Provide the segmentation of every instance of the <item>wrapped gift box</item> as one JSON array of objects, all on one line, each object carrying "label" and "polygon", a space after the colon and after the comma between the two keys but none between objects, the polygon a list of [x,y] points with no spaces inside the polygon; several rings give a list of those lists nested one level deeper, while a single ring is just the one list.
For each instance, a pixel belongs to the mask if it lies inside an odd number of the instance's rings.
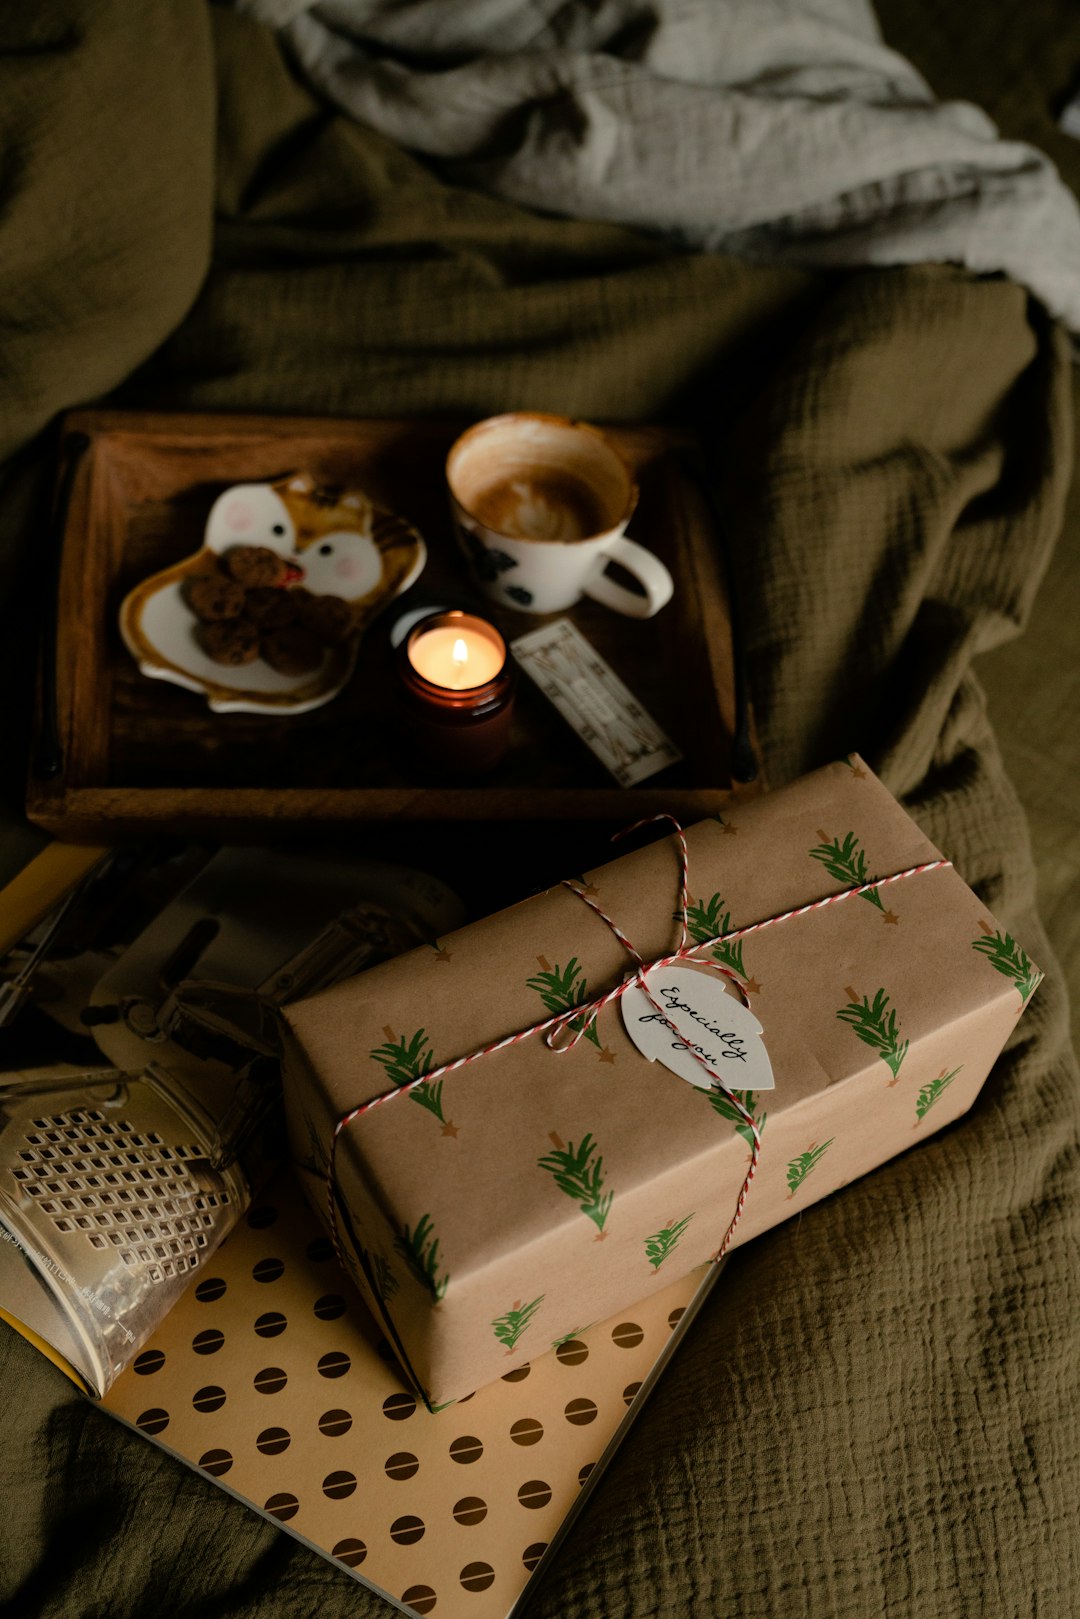
[{"label": "wrapped gift box", "polygon": [[[337,1227],[346,1258],[422,1394],[434,1405],[462,1396],[687,1272],[718,1251],[745,1178],[752,1132],[720,1089],[701,1089],[639,1053],[614,1001],[569,1052],[553,1052],[537,1034],[368,1111],[341,1133],[335,1164]],[[775,1089],[739,1093],[761,1130],[761,1162],[733,1241],[745,1242],[949,1123],[970,1106],[1041,975],[949,865],[862,893],[846,892],[942,857],[856,755],[687,832],[691,938],[707,941],[837,894],[847,897],[702,950],[743,981],[773,1066]],[[325,1220],[329,1147],[336,1120],[363,1101],[614,987],[634,964],[610,928],[567,886],[559,886],[288,1008],[286,1100],[293,1151]],[[647,962],[678,947],[679,839],[671,834],[571,881],[617,922]]]}]

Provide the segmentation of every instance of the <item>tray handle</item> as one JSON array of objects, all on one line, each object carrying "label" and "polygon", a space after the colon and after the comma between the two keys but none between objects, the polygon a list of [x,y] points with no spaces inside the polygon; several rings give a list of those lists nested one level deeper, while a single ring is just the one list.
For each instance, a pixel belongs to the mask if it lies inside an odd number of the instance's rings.
[{"label": "tray handle", "polygon": [[64,535],[75,478],[83,457],[91,442],[86,432],[72,431],[65,436],[61,445],[62,469],[51,520],[43,594],[44,609],[40,650],[41,728],[35,754],[35,773],[43,779],[59,775],[63,767],[63,751],[59,732],[57,671],[59,592]]},{"label": "tray handle", "polygon": [[694,481],[703,497],[720,553],[728,597],[730,616],[734,692],[734,728],[729,765],[731,777],[735,782],[747,784],[757,780],[759,766],[751,737],[746,647],[734,566],[727,529],[713,483],[701,448],[687,448],[676,453],[684,468]]}]

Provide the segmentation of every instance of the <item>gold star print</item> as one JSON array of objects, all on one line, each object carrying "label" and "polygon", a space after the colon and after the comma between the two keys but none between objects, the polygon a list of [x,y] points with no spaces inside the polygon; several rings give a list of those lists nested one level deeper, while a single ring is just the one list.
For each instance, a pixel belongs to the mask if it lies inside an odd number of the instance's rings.
[{"label": "gold star print", "polygon": [[447,1137],[457,1138],[460,1129],[451,1121],[447,1121],[443,1126],[441,1132],[442,1136]]},{"label": "gold star print", "polygon": [[600,1051],[598,1055],[599,1061],[606,1064],[614,1064],[616,1059],[614,1052],[605,1046]]},{"label": "gold star print", "polygon": [[853,765],[850,767],[854,777],[858,779],[865,779],[867,774],[865,770],[859,765]]},{"label": "gold star print", "polygon": [[898,925],[900,918],[890,910],[886,910],[883,914],[883,920],[886,925]]},{"label": "gold star print", "polygon": [[725,821],[721,821],[721,828],[724,835],[737,835],[739,830],[737,826]]},{"label": "gold star print", "polygon": [[601,1242],[607,1239],[607,1233],[604,1231],[600,1231],[594,1240],[596,1242]]},{"label": "gold star print", "polygon": [[588,897],[596,897],[599,893],[598,887],[590,883],[589,884],[582,878],[578,880],[578,886],[577,891],[582,895]]},{"label": "gold star print", "polygon": [[745,991],[749,994],[757,994],[761,993],[761,984],[755,979],[751,978],[745,982],[744,987]]},{"label": "gold star print", "polygon": [[440,947],[435,950],[435,959],[440,962],[450,963],[453,954],[444,947]]}]

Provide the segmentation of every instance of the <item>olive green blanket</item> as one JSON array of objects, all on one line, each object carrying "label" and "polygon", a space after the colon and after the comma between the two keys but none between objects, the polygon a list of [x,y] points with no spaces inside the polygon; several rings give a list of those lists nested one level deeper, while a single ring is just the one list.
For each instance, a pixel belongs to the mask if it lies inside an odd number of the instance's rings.
[{"label": "olive green blanket", "polygon": [[[551,1619],[722,1614],[728,1619],[1073,1615],[1080,1582],[1080,1414],[1076,1370],[1080,1299],[1080,1102],[1062,985],[1036,917],[1026,827],[995,747],[970,659],[1022,627],[1059,526],[1072,449],[1066,344],[1021,289],[942,268],[812,275],[672,251],[620,228],[545,219],[446,185],[391,145],[322,106],[294,82],[268,32],[197,0],[45,0],[0,22],[0,378],[0,559],[15,673],[27,587],[18,559],[41,549],[35,502],[48,449],[39,435],[58,410],[109,393],[129,405],[351,414],[482,414],[517,405],[619,421],[678,417],[700,424],[736,552],[759,727],[774,783],[855,747],[869,758],[1048,975],[974,1111],[957,1125],[740,1253],[574,1534],[535,1609]],[[0,1609],[27,1619],[170,1615],[334,1619],[387,1611],[349,1577],[87,1404],[19,1338],[0,1328],[4,1509],[0,1526]]]}]

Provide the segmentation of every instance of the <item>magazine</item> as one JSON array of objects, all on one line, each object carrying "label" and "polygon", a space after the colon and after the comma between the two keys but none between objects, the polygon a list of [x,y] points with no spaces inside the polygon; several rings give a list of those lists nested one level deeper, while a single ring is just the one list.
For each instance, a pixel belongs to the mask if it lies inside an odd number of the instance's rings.
[{"label": "magazine", "polygon": [[[406,1613],[501,1619],[520,1613],[720,1272],[708,1265],[611,1321],[588,1324],[465,1399],[431,1412],[418,1402],[384,1335],[337,1261],[292,1166],[268,1170],[278,1148],[268,1017],[275,993],[304,993],[357,969],[386,950],[385,917],[355,905],[326,924],[252,988],[191,975],[165,989],[169,1016],[157,1018],[151,1047],[170,1059],[138,1068],[22,1069],[0,1077],[0,1314],[107,1411],[318,1551]],[[100,1046],[135,1053],[130,1017],[121,1031],[106,1021]],[[206,910],[191,898],[199,877],[179,895],[186,940]],[[99,981],[112,996],[133,982],[122,958]],[[6,892],[0,894],[0,926],[17,935]],[[160,917],[144,932],[136,966],[145,974],[148,946]]]}]

